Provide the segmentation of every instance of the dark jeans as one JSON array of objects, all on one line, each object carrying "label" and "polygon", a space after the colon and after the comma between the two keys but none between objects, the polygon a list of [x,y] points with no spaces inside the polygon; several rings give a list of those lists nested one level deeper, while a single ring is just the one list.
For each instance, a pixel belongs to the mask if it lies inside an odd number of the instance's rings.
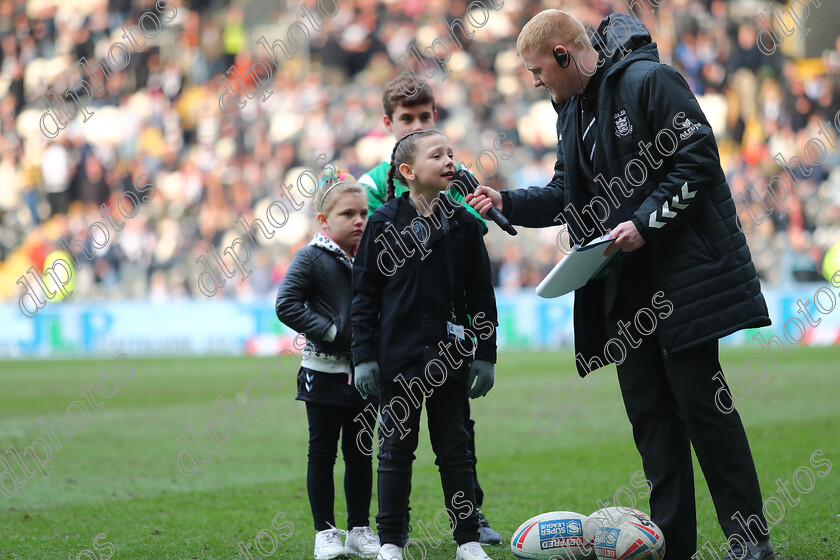
[{"label": "dark jeans", "polygon": [[[469,410],[466,384],[449,377],[440,387],[433,388],[432,394],[425,399],[429,434],[440,475],[446,506],[454,523],[453,539],[459,544],[478,540],[478,521],[473,484],[473,456],[469,450],[469,436],[465,427]],[[380,440],[378,476],[379,513],[376,517],[380,542],[404,546],[407,538],[407,519],[412,468],[419,436],[421,409],[412,405],[420,395],[416,390],[413,396],[407,395],[403,386],[383,378],[380,399]],[[396,404],[400,399],[408,405],[404,407]]]},{"label": "dark jeans", "polygon": [[348,514],[347,528],[369,526],[369,513],[372,489],[372,458],[361,451],[355,441],[361,426],[352,419],[363,410],[351,407],[343,407],[305,402],[309,426],[309,444],[307,478],[307,489],[316,531],[329,529],[329,525],[335,526],[334,509],[334,478],[333,471],[337,453],[337,445],[340,432],[342,439],[341,447],[345,465],[344,488]]},{"label": "dark jeans", "polygon": [[[697,532],[693,470],[691,450],[693,446],[709,488],[721,527],[727,537],[738,533],[748,541],[750,536],[732,516],[739,511],[745,520],[756,514],[766,528],[758,479],[743,424],[737,412],[723,413],[716,407],[715,396],[721,384],[712,377],[721,370],[718,358],[718,344],[716,340],[672,355],[662,349],[655,333],[641,337],[641,344],[636,350],[626,343],[627,357],[617,368],[620,387],[636,445],[641,455],[645,474],[652,485],[650,503],[652,519],[664,533],[667,549],[666,560],[690,560],[697,549]],[[618,333],[614,318],[607,321],[608,336],[626,340]],[[632,323],[634,316],[625,314],[624,319]],[[757,539],[770,538],[757,532]]]}]

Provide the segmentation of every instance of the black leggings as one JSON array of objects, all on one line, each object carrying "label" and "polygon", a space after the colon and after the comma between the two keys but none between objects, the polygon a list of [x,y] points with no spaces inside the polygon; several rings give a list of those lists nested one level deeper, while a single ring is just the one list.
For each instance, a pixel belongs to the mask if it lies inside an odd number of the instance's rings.
[{"label": "black leggings", "polygon": [[329,525],[335,526],[334,503],[334,478],[333,471],[337,453],[337,444],[340,432],[342,436],[342,452],[345,465],[344,488],[348,514],[347,529],[369,526],[369,513],[372,489],[372,457],[361,452],[356,443],[357,434],[364,425],[353,421],[354,417],[363,412],[362,409],[306,402],[306,407],[309,426],[309,443],[307,477],[307,490],[316,531],[330,529]]}]

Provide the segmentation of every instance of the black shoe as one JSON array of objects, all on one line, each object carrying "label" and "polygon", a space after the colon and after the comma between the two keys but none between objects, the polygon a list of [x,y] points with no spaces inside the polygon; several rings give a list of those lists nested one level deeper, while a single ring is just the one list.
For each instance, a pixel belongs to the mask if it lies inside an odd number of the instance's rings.
[{"label": "black shoe", "polygon": [[721,560],[775,560],[775,556],[773,548],[769,541],[762,541],[758,543],[746,542],[746,550],[739,544],[734,545],[730,550]]},{"label": "black shoe", "polygon": [[489,523],[483,513],[479,510],[478,514],[479,530],[478,528],[479,536],[479,543],[482,544],[499,545],[502,541],[500,535],[490,527]]}]

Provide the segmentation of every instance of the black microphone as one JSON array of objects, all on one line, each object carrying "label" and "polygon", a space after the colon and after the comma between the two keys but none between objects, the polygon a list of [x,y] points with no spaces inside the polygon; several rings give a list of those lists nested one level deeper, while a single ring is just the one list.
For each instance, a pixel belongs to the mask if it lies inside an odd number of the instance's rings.
[{"label": "black microphone", "polygon": [[[453,173],[452,183],[458,183],[464,186],[465,191],[464,196],[471,193],[474,193],[479,184],[476,178],[470,173],[463,169],[458,169]],[[510,223],[510,222],[493,204],[485,214],[502,229],[509,234],[514,236],[518,233]]]}]

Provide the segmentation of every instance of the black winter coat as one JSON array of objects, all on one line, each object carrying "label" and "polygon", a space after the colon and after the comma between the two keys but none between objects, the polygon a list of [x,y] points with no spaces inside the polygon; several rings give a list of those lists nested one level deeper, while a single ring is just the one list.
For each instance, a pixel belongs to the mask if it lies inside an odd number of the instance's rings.
[{"label": "black winter coat", "polygon": [[[351,334],[350,308],[352,296],[351,285],[352,273],[350,264],[341,261],[326,248],[310,244],[297,252],[285,275],[277,295],[275,307],[279,320],[297,332],[305,334],[312,351],[351,357]],[[322,340],[334,322],[337,328],[335,339],[330,342]]]},{"label": "black winter coat", "polygon": [[[603,224],[606,230],[631,219],[647,243],[627,258],[635,258],[633,269],[646,271],[647,295],[662,290],[675,309],[660,321],[656,332],[666,352],[677,352],[744,329],[770,325],[770,319],[746,240],[736,221],[734,204],[721,166],[713,131],[688,85],[675,69],[659,62],[658,50],[641,21],[623,14],[612,14],[601,22],[592,41],[604,64],[597,94],[595,176],[610,212]],[[536,228],[567,223],[571,234],[581,243],[601,235],[593,216],[603,216],[602,207],[591,201],[578,159],[580,151],[580,95],[554,106],[557,111],[558,153],[554,176],[547,186],[503,191],[503,212],[515,224]],[[591,283],[575,292],[575,348],[588,361],[593,355],[611,363],[603,348],[607,341],[603,326],[604,292]],[[576,360],[580,376],[588,373],[581,360]]]},{"label": "black winter coat", "polygon": [[[440,214],[436,214],[439,227],[429,218],[421,218],[409,201],[406,192],[377,209],[370,217],[360,242],[354,262],[352,315],[354,364],[378,361],[382,375],[391,380],[400,373],[410,377],[405,370],[406,366],[424,366],[434,360],[447,364],[447,373],[465,382],[469,364],[475,359],[495,363],[497,315],[489,261],[479,221],[460,205],[452,203],[446,196],[440,196],[446,211],[449,234],[445,232]],[[456,323],[467,328],[466,336],[474,335],[477,341],[474,357],[471,353],[472,343],[466,339],[459,351],[447,335],[447,322],[451,316],[451,302],[454,306]],[[428,247],[421,252],[419,243],[427,233],[412,234],[412,226],[423,223],[430,229]],[[437,370],[430,366],[430,373],[435,374]],[[400,235],[399,244],[393,234]]]}]

